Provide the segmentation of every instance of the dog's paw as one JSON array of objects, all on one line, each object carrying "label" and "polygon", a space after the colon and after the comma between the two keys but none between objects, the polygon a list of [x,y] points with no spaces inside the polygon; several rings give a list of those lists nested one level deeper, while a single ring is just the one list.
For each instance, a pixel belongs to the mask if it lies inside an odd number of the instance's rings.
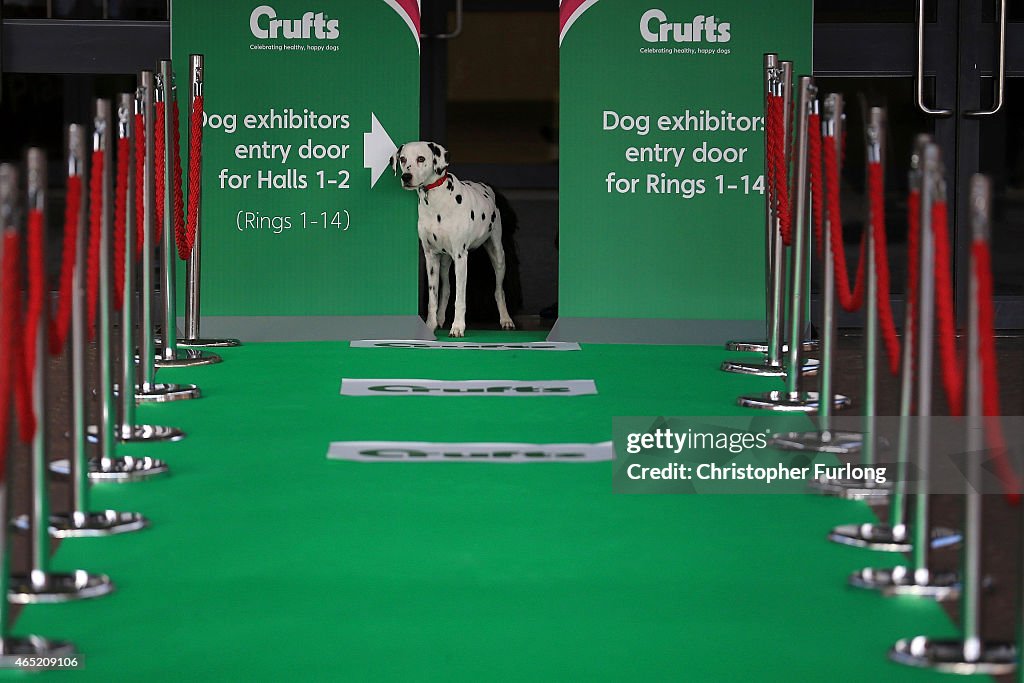
[{"label": "dog's paw", "polygon": [[511,318],[508,318],[501,320],[501,325],[502,329],[509,330],[515,330],[515,324]]},{"label": "dog's paw", "polygon": [[438,324],[435,318],[427,317],[426,324],[429,330],[432,332],[438,328]]},{"label": "dog's paw", "polygon": [[463,337],[465,334],[465,324],[453,324],[450,330],[449,335],[451,337]]}]

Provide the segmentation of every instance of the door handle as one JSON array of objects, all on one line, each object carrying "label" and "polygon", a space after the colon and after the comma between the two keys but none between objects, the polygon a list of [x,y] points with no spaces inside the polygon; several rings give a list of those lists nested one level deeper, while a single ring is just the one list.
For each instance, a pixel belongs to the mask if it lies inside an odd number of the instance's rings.
[{"label": "door handle", "polygon": [[924,20],[925,0],[918,0],[916,16],[917,30],[917,62],[915,84],[915,96],[916,104],[923,113],[935,117],[947,117],[953,114],[951,109],[933,109],[927,106],[924,101]]},{"label": "door handle", "polygon": [[455,38],[461,34],[463,26],[463,0],[456,0],[456,24],[453,31],[447,33],[433,34],[421,34],[421,38],[430,38],[442,40],[447,40]]},{"label": "door handle", "polygon": [[987,110],[977,110],[965,112],[964,116],[976,118],[995,115],[1001,110],[1004,100],[1005,78],[1005,56],[1006,40],[1007,6],[1006,0],[999,0],[999,13],[998,56],[996,80],[992,107]]}]

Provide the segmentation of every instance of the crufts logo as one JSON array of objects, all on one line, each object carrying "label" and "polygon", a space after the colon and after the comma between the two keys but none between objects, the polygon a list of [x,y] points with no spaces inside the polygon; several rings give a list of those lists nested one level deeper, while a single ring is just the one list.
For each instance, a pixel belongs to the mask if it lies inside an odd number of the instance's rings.
[{"label": "crufts logo", "polygon": [[729,42],[731,38],[730,30],[732,25],[727,22],[718,22],[714,16],[697,15],[690,23],[669,23],[666,13],[659,9],[650,9],[641,16],[640,23],[640,32],[645,41],[653,43],[665,43],[671,40],[680,43],[702,42],[715,43]]},{"label": "crufts logo", "polygon": [[261,5],[253,10],[250,16],[250,29],[254,37],[258,39],[273,39],[277,38],[296,39],[311,39],[330,40],[337,39],[340,35],[338,19],[329,19],[325,13],[319,12],[305,12],[300,19],[278,19],[275,9],[267,5]]}]

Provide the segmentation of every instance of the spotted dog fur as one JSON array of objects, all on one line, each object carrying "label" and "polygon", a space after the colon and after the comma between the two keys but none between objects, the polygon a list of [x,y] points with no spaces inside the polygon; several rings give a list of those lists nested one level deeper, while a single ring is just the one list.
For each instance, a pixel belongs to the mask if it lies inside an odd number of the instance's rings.
[{"label": "spotted dog fur", "polygon": [[446,148],[431,142],[418,141],[403,144],[392,157],[392,167],[396,176],[400,175],[403,188],[418,193],[418,233],[424,253],[429,288],[427,325],[432,330],[443,326],[449,295],[449,270],[454,261],[455,269],[455,295],[454,318],[450,331],[450,337],[463,337],[465,332],[467,266],[469,250],[482,246],[490,259],[495,275],[495,299],[503,329],[514,329],[514,324],[508,312],[503,285],[506,267],[506,257],[502,242],[502,220],[494,190],[485,184],[461,180],[447,172],[450,156]]}]

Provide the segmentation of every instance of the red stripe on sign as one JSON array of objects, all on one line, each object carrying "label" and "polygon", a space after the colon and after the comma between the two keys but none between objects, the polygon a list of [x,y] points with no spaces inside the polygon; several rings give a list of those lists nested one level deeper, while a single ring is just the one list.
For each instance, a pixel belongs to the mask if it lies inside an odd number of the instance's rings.
[{"label": "red stripe on sign", "polygon": [[561,43],[570,27],[579,16],[597,2],[597,0],[560,0],[560,22],[559,43]]},{"label": "red stripe on sign", "polygon": [[571,15],[575,12],[578,7],[583,4],[584,0],[563,0],[560,3],[560,34],[564,31],[566,23]]},{"label": "red stripe on sign", "polygon": [[418,34],[420,30],[420,14],[419,3],[415,0],[395,0],[398,5],[403,9],[410,19]]},{"label": "red stripe on sign", "polygon": [[384,2],[400,16],[412,33],[418,51],[420,46],[420,21],[419,0],[384,0]]}]

